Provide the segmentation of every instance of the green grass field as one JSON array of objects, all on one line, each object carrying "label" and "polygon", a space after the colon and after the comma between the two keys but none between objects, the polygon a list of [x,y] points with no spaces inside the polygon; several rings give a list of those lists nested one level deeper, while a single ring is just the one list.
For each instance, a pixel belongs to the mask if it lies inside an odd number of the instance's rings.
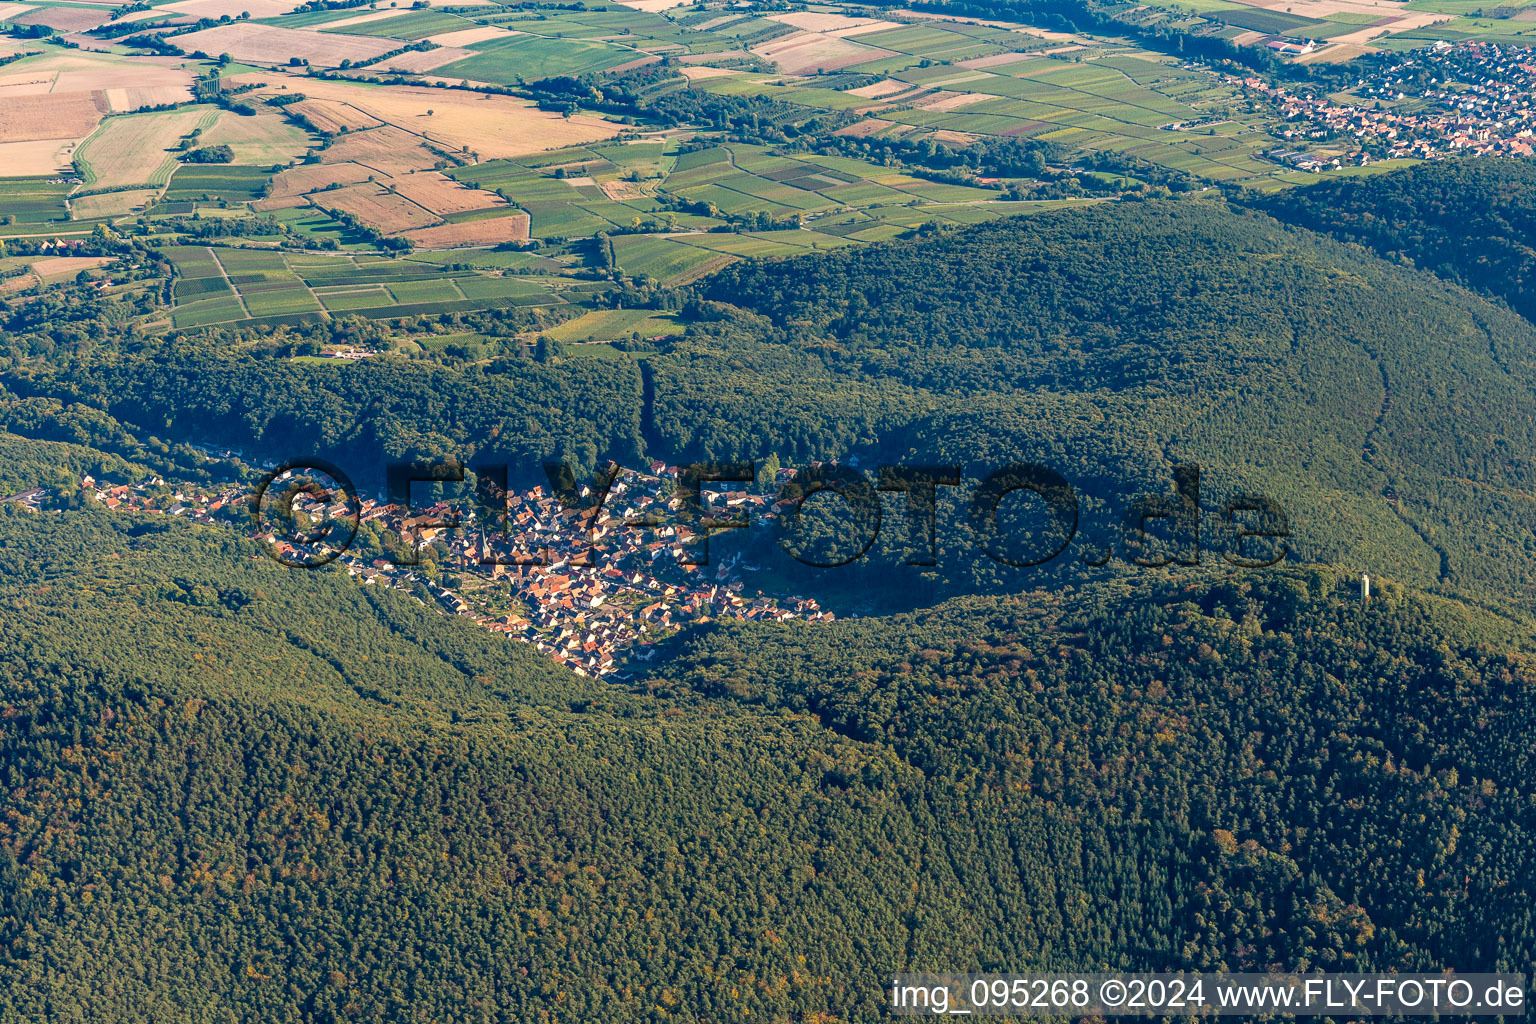
[{"label": "green grass field", "polygon": [[163,250],[177,268],[172,324],[185,327],[249,319],[355,312],[380,317],[529,305],[560,305],[583,294],[579,283],[557,274],[566,267],[554,261],[526,253],[486,254],[517,259],[489,261],[553,272],[541,276],[487,274],[457,263],[448,267],[427,254],[408,260],[365,255],[336,256],[226,247],[176,246]]},{"label": "green grass field", "polygon": [[182,164],[171,178],[164,198],[169,201],[200,199],[206,197],[234,202],[244,202],[258,197],[271,175],[271,168],[254,166]]},{"label": "green grass field", "polygon": [[[0,218],[10,218],[14,225],[20,226],[45,224],[69,219],[69,213],[64,201],[72,186],[61,183],[53,183],[47,178],[0,178]],[[5,225],[1,230],[12,225]]]},{"label": "green grass field", "polygon": [[434,74],[450,77],[459,77],[505,85],[514,84],[518,79],[531,80],[556,76],[571,76],[602,71],[644,55],[605,42],[521,35],[471,47],[479,51],[477,55],[437,68]]},{"label": "green grass field", "polygon": [[672,314],[643,310],[595,310],[550,329],[546,333],[563,343],[605,342],[635,337],[646,339],[679,335],[683,333],[683,327]]}]

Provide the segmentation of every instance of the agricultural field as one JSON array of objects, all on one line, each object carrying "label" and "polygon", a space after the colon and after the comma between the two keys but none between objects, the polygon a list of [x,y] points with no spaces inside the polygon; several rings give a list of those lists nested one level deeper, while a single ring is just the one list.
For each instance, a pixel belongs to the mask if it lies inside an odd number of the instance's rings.
[{"label": "agricultural field", "polygon": [[531,80],[562,75],[571,76],[610,69],[636,59],[636,51],[601,41],[544,37],[528,34],[521,34],[470,45],[475,55],[434,69],[436,73],[448,77],[459,77],[505,85],[512,84],[520,78]]},{"label": "agricultural field", "polygon": [[8,175],[48,175],[71,170],[78,145],[110,114],[128,112],[148,106],[189,101],[193,75],[178,60],[140,59],[68,49],[47,42],[28,40],[19,52],[30,55],[0,67],[0,168]]},{"label": "agricultural field", "polygon": [[1345,60],[1371,52],[1410,50],[1438,40],[1457,41],[1469,39],[1526,46],[1536,44],[1536,20],[1532,19],[1533,0],[1514,0],[1510,3],[1486,4],[1469,0],[1234,0],[1158,0],[1150,6],[1167,11],[1171,19],[1195,16],[1248,31],[1231,36],[1240,44],[1261,45],[1276,35],[1317,41],[1322,45],[1296,59],[1304,62]]},{"label": "agricultural field", "polygon": [[[0,181],[0,234],[89,229],[95,222],[140,216],[183,232],[170,217],[263,215],[257,246],[283,239],[284,250],[188,248],[173,319],[179,325],[417,307],[467,308],[553,294],[495,273],[522,247],[669,287],[691,282],[732,261],[883,242],[931,226],[953,226],[1111,196],[1180,171],[1204,182],[1277,189],[1309,177],[1272,159],[1281,126],[1275,108],[1207,69],[1115,39],[898,9],[878,11],[830,3],[795,11],[742,9],[724,3],[606,2],[537,7],[458,3],[303,10],[289,0],[179,0],[129,15],[184,53],[153,56],[120,43],[110,53],[38,43],[39,52],[0,68],[0,156],[15,176]],[[1518,4],[1489,12],[1461,0],[1189,1],[1178,15],[1222,19],[1225,38],[1308,38],[1349,47],[1389,29],[1388,39],[1461,33],[1464,22],[1503,21],[1506,33],[1536,31]],[[1056,166],[1017,179],[913,160],[914,148],[951,155],[1007,148],[1015,140],[1039,145]],[[598,92],[611,81],[656,98],[693,94],[682,114],[627,116]],[[448,261],[364,269],[363,257],[409,246]],[[193,81],[217,73],[237,110],[191,103]],[[180,164],[182,150],[227,145],[231,163]],[[328,270],[296,269],[294,251],[309,248]],[[539,83],[555,76],[586,76],[577,88]],[[227,16],[235,20],[201,28],[187,19]],[[561,101],[578,93],[601,111]],[[153,102],[172,109],[130,113]]]},{"label": "agricultural field", "polygon": [[112,262],[111,257],[0,257],[0,296],[36,286],[45,286],[62,282],[73,278],[82,271],[97,269]]},{"label": "agricultural field", "polygon": [[653,340],[683,334],[683,327],[674,314],[656,311],[619,309],[615,310],[595,310],[561,324],[545,332],[559,342],[580,344],[592,342],[606,342],[627,339]]},{"label": "agricultural field", "polygon": [[115,116],[105,119],[99,128],[77,148],[75,161],[87,188],[116,188],[132,185],[166,185],[179,167],[177,144],[195,130],[211,128],[220,112],[212,106],[191,106],[176,110]]},{"label": "agricultural field", "polygon": [[54,223],[69,220],[70,214],[65,199],[73,186],[53,178],[0,178],[0,216],[11,223],[0,227],[0,232],[18,234],[37,230],[46,225],[48,230],[56,230]]},{"label": "agricultural field", "polygon": [[217,26],[171,37],[171,41],[188,54],[202,53],[215,57],[226,53],[238,60],[256,64],[286,65],[295,58],[319,67],[338,67],[345,61],[351,63],[378,57],[396,48],[390,41],[368,36],[324,33],[259,24],[243,23]]},{"label": "agricultural field", "polygon": [[236,84],[264,82],[268,87],[252,95],[263,98],[287,90],[302,93],[305,97],[331,102],[368,119],[354,128],[388,123],[433,145],[485,159],[522,155],[609,138],[619,134],[621,126],[603,118],[580,114],[568,118],[539,109],[530,102],[505,96],[407,86],[385,86],[323,80],[280,74],[264,73],[233,78]]},{"label": "agricultural field", "polygon": [[261,112],[253,116],[242,116],[221,110],[214,124],[202,132],[197,141],[198,146],[228,146],[233,154],[232,163],[247,165],[284,165],[303,156],[316,142],[315,138],[276,113]]},{"label": "agricultural field", "polygon": [[259,195],[271,176],[269,168],[257,166],[182,164],[175,172],[164,195],[165,200],[173,202],[202,201],[228,203],[242,203],[252,200]]},{"label": "agricultural field", "polygon": [[[996,190],[930,182],[861,160],[805,154],[776,155],[769,147],[738,143],[685,151],[663,141],[581,147],[519,160],[490,162],[449,171],[455,179],[497,192],[531,216],[531,237],[549,240],[648,227],[662,233],[723,228],[736,221],[750,227],[760,219],[810,225],[838,213],[861,209],[922,207],[939,203],[992,203],[1002,198]],[[669,279],[689,268],[652,276]]]},{"label": "agricultural field", "polygon": [[[886,71],[884,80],[860,90],[864,120],[838,132],[852,137],[933,135],[937,141],[960,145],[981,137],[1026,137],[1073,148],[1126,154],[1215,181],[1242,181],[1272,176],[1276,167],[1256,155],[1274,143],[1272,114],[1251,109],[1238,91],[1207,74],[1179,67],[1170,59],[1128,47],[1105,47],[1082,59],[1011,53],[1009,62],[974,61],[964,68],[942,65]],[[767,76],[735,75],[698,81],[694,87],[726,95],[759,95],[828,110],[847,108],[847,94],[811,88]],[[1202,127],[1197,134],[1176,127],[1191,121],[1209,121],[1213,112],[1221,113],[1222,127]]]},{"label": "agricultural field", "polygon": [[248,320],[279,323],[352,314],[384,318],[410,315],[511,306],[549,306],[566,304],[563,294],[577,282],[556,276],[507,276],[422,260],[384,259],[373,255],[335,256],[223,247],[177,246],[164,250],[177,268],[171,323],[179,328]]}]

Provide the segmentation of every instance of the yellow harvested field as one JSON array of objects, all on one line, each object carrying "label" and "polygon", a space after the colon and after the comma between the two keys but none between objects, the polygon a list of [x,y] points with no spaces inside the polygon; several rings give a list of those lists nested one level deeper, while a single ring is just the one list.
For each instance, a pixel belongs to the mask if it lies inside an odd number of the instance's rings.
[{"label": "yellow harvested field", "polygon": [[[1297,63],[1325,63],[1342,62],[1373,51],[1369,44],[1385,36],[1425,27],[1455,18],[1452,14],[1396,10],[1383,13],[1367,0],[1360,0],[1360,10],[1345,6],[1344,11],[1360,14],[1382,13],[1382,22],[1365,26],[1354,32],[1331,37],[1321,49],[1297,58]],[[1338,6],[1339,0],[1313,0],[1312,4],[1299,4],[1308,12]],[[1331,10],[1327,13],[1343,13]]]},{"label": "yellow harvested field", "polygon": [[234,153],[231,163],[245,165],[262,165],[285,164],[305,154],[311,146],[311,137],[276,113],[260,112],[253,116],[243,116],[222,110],[212,127],[205,129],[198,141],[199,146],[228,145]]},{"label": "yellow harvested field", "polygon": [[617,75],[656,63],[660,62],[662,58],[654,55],[647,55],[606,69],[606,73],[610,75]]},{"label": "yellow harvested field", "polygon": [[253,19],[275,17],[290,12],[299,5],[298,0],[291,2],[287,0],[179,0],[174,3],[156,8],[160,12],[174,12],[194,19],[209,18],[216,19],[227,14],[230,18],[238,18],[242,12],[248,12]]},{"label": "yellow harvested field", "polygon": [[832,134],[840,137],[863,138],[871,136],[891,127],[893,123],[872,118],[835,130]]},{"label": "yellow harvested field", "polygon": [[309,99],[290,105],[289,110],[302,116],[322,132],[336,134],[345,129],[349,131],[364,130],[380,126],[383,122],[354,108],[334,101]]},{"label": "yellow harvested field", "polygon": [[385,234],[396,234],[408,229],[424,227],[439,223],[440,218],[402,196],[397,195],[376,183],[370,182],[312,195],[311,203],[328,211],[343,211],[351,214],[366,224]]},{"label": "yellow harvested field", "polygon": [[110,10],[97,10],[75,7],[40,7],[10,19],[10,23],[21,25],[43,25],[67,32],[88,30],[97,27],[112,18]]},{"label": "yellow harvested field", "polygon": [[1295,63],[1341,63],[1371,53],[1380,52],[1374,48],[1358,44],[1331,44],[1312,53],[1295,58]]},{"label": "yellow harvested field", "polygon": [[396,193],[409,199],[418,205],[440,216],[507,205],[506,201],[494,193],[466,187],[436,171],[427,171],[390,179],[387,183]]},{"label": "yellow harvested field", "polygon": [[17,18],[21,15],[36,8],[36,5],[20,3],[6,3],[0,6],[0,21],[13,20]]},{"label": "yellow harvested field", "polygon": [[476,56],[476,51],[454,47],[443,46],[429,51],[408,51],[374,65],[381,70],[390,70],[408,73],[420,73],[430,71],[450,63]]},{"label": "yellow harvested field", "polygon": [[103,91],[56,94],[8,96],[0,104],[0,142],[19,142],[39,140],[54,140],[66,137],[81,138],[91,133],[110,107]]},{"label": "yellow harvested field", "polygon": [[671,54],[678,62],[685,65],[698,64],[708,64],[712,62],[734,60],[748,58],[752,55],[744,50],[731,50],[708,53],[685,54],[681,53]]},{"label": "yellow harvested field", "polygon": [[0,167],[6,168],[5,174],[15,176],[43,176],[70,169],[73,153],[79,139],[64,139],[40,140],[0,143]]},{"label": "yellow harvested field", "polygon": [[150,200],[159,196],[162,191],[157,188],[98,194],[69,201],[73,219],[80,220],[102,217],[124,216],[141,211]]},{"label": "yellow harvested field", "polygon": [[951,85],[991,79],[995,76],[982,72],[971,71],[966,73],[924,83],[924,88],[935,89],[941,89]]},{"label": "yellow harvested field", "polygon": [[268,189],[268,195],[274,198],[295,197],[323,188],[334,183],[346,185],[367,181],[371,175],[377,176],[371,169],[352,163],[302,165],[285,170],[275,177]]},{"label": "yellow harvested field", "polygon": [[835,30],[827,34],[843,37],[853,37],[883,31],[908,27],[903,23],[880,20],[874,20],[867,23]]},{"label": "yellow harvested field", "polygon": [[961,93],[940,91],[925,98],[915,104],[918,108],[929,111],[944,112],[960,109],[991,100],[999,99],[1002,97],[981,93]]},{"label": "yellow harvested field", "polygon": [[236,59],[249,62],[284,65],[294,56],[319,66],[336,67],[344,60],[358,61],[377,57],[399,47],[398,41],[358,35],[335,34],[248,23],[222,25],[175,37],[176,44],[188,53],[199,51],[212,55],[228,53]]},{"label": "yellow harvested field", "polygon": [[525,212],[505,216],[409,231],[405,236],[418,246],[424,248],[446,248],[493,245],[509,242],[527,240],[530,218]]},{"label": "yellow harvested field", "polygon": [[30,269],[43,283],[48,284],[72,278],[82,270],[93,269],[112,262],[115,257],[47,257],[32,263]]},{"label": "yellow harvested field", "polygon": [[900,23],[876,19],[831,13],[796,12],[792,13],[767,15],[767,18],[803,30],[833,35],[850,35],[903,27]]},{"label": "yellow harvested field", "polygon": [[556,113],[538,110],[532,103],[511,97],[408,86],[369,86],[311,78],[293,79],[291,87],[315,98],[337,102],[430,140],[434,145],[457,151],[466,148],[483,159],[516,156],[584,144],[618,135],[623,126],[598,117],[578,114],[567,119]]},{"label": "yellow harvested field", "polygon": [[847,94],[867,98],[881,98],[901,93],[909,90],[913,87],[908,83],[892,79],[886,79],[869,85],[847,90]]},{"label": "yellow harvested field", "polygon": [[682,75],[691,81],[698,80],[704,80],[742,74],[739,70],[720,68],[702,65],[682,66],[677,69]]},{"label": "yellow harvested field", "polygon": [[145,107],[166,105],[191,101],[193,97],[191,89],[185,86],[151,86],[147,87],[113,88],[105,90],[109,105],[114,113],[130,112]]},{"label": "yellow harvested field", "polygon": [[887,109],[896,104],[903,104],[911,102],[915,98],[928,93],[928,86],[916,86],[898,93],[888,95],[867,106],[855,108],[855,112],[860,114]]},{"label": "yellow harvested field", "polygon": [[95,61],[85,66],[60,68],[52,91],[56,93],[99,90],[178,89],[189,95],[193,77],[190,73],[180,68],[135,60],[112,59]]},{"label": "yellow harvested field", "polygon": [[891,13],[902,16],[925,20],[949,21],[960,23],[1002,28],[1044,39],[1065,40],[1083,38],[1070,33],[1040,29],[1021,23],[946,14],[932,11],[923,11],[908,9],[899,9]]},{"label": "yellow harvested field", "polygon": [[709,19],[709,20],[692,26],[693,31],[705,32],[712,31],[725,25],[740,21],[750,16],[744,12],[736,12]]},{"label": "yellow harvested field", "polygon": [[439,34],[427,37],[428,41],[440,46],[449,47],[461,47],[491,39],[523,34],[494,26],[478,26]]},{"label": "yellow harvested field", "polygon": [[75,160],[84,172],[88,187],[95,188],[142,184],[165,185],[178,165],[175,149],[180,139],[196,128],[211,125],[218,109],[207,107],[192,107],[169,111],[117,116],[105,120],[99,128],[76,149]]},{"label": "yellow harvested field", "polygon": [[984,136],[976,134],[941,129],[932,132],[931,137],[938,142],[963,146],[967,146],[984,138]]},{"label": "yellow harvested field", "polygon": [[975,69],[987,69],[1016,63],[1031,59],[1035,59],[1033,55],[1021,53],[1002,53],[993,55],[973,58],[957,62],[957,66]]},{"label": "yellow harvested field", "polygon": [[73,276],[83,269],[93,269],[113,262],[114,257],[51,257],[41,259],[32,264],[31,270],[46,282],[58,280]]},{"label": "yellow harvested field", "polygon": [[639,183],[618,180],[601,183],[599,187],[607,198],[614,201],[621,201],[645,198],[645,193]]},{"label": "yellow harvested field", "polygon": [[154,9],[137,11],[115,19],[107,24],[113,26],[124,24],[130,24],[139,21],[163,16],[161,11]]},{"label": "yellow harvested field", "polygon": [[[56,97],[98,95],[104,96],[106,109],[116,113],[128,112],[144,107],[186,102],[192,99],[192,75],[183,70],[158,64],[118,58],[110,61],[77,61],[59,68],[39,70],[0,79],[0,95],[8,96],[46,92]],[[56,128],[50,133],[56,137],[65,133]]]},{"label": "yellow harvested field", "polygon": [[51,92],[58,73],[51,71],[34,73],[23,73],[0,76],[0,100],[12,96],[46,94]]},{"label": "yellow harvested field", "polygon": [[803,30],[751,47],[753,53],[773,63],[782,71],[792,74],[808,74],[836,70],[854,64],[894,55],[894,51],[863,45],[833,36]]},{"label": "yellow harvested field", "polygon": [[307,199],[301,196],[291,196],[277,197],[270,196],[254,201],[251,205],[252,209],[258,212],[268,212],[286,209],[302,207],[310,205]]},{"label": "yellow harvested field", "polygon": [[322,163],[345,162],[356,163],[381,176],[395,176],[435,167],[439,158],[423,146],[420,138],[398,128],[388,125],[367,131],[352,133],[339,139],[321,153]]}]

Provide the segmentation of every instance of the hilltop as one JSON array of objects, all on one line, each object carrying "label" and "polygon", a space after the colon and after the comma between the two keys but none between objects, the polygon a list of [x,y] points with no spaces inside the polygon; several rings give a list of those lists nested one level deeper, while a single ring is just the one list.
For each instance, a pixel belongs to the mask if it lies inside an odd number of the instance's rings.
[{"label": "hilltop", "polygon": [[[794,458],[852,448],[900,461],[996,466],[1021,459],[1052,467],[1083,494],[1085,542],[1106,544],[1132,495],[1172,492],[1175,462],[1202,466],[1201,499],[1212,516],[1230,494],[1259,493],[1277,500],[1287,510],[1296,560],[1344,564],[1504,599],[1529,600],[1535,576],[1528,551],[1536,327],[1507,310],[1422,271],[1395,266],[1343,244],[1214,202],[1127,203],[1047,214],[820,257],[728,267],[704,286],[705,297],[751,311],[751,324],[678,343],[693,363],[674,391],[669,373],[656,373],[657,424],[729,423],[718,435],[663,435],[718,457],[752,444],[781,444]],[[835,380],[819,394],[820,423],[793,399],[805,381]],[[729,371],[701,364],[704,349],[728,356]]]}]

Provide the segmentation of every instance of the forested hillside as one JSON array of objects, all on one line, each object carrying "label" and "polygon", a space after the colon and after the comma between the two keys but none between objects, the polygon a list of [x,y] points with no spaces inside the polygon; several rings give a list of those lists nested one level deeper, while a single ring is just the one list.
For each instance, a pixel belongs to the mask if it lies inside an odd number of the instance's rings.
[{"label": "forested hillside", "polygon": [[1363,608],[1327,573],[1288,573],[1224,587],[1089,588],[1068,603],[1039,593],[949,605],[913,616],[815,627],[718,627],[681,640],[670,661],[631,693],[548,667],[537,654],[331,572],[288,573],[221,531],[148,518],[0,511],[0,757],[7,814],[0,826],[0,1021],[595,1020],[877,1018],[886,972],[900,968],[1262,967],[1532,969],[1528,735],[1533,681],[1519,656],[1525,625],[1395,590]]},{"label": "forested hillside", "polygon": [[317,453],[350,468],[362,482],[378,486],[386,462],[449,456],[507,462],[535,472],[541,458],[562,455],[593,463],[600,453],[634,464],[644,444],[640,436],[641,388],[639,371],[631,364],[594,360],[572,361],[557,368],[527,360],[507,359],[461,371],[400,361],[382,365],[315,366],[183,341],[151,354],[106,352],[62,375],[45,368],[40,377],[19,377],[13,384],[23,393],[74,408],[100,409],[142,433],[213,441],[279,460]]},{"label": "forested hillside", "polygon": [[[1171,491],[1174,462],[1200,464],[1202,501],[1215,512],[1226,495],[1245,492],[1269,495],[1287,510],[1298,560],[1343,563],[1433,584],[1526,600],[1536,593],[1531,541],[1536,359],[1536,329],[1519,317],[1428,274],[1399,268],[1330,240],[1210,203],[1119,204],[986,225],[930,240],[727,269],[708,282],[707,296],[753,310],[745,342],[724,330],[708,341],[730,353],[729,400],[698,386],[673,391],[657,376],[659,422],[723,422],[733,430],[722,438],[679,438],[719,454],[788,431],[801,415],[793,377],[779,366],[799,357],[878,394],[897,388],[914,397],[875,442],[883,455],[909,461],[995,466],[1023,458],[1056,468],[1083,494],[1085,536],[1102,546],[1132,494]],[[950,565],[969,543],[957,528]],[[1028,585],[1028,575],[1012,574],[1004,585]]]},{"label": "forested hillside", "polygon": [[[1294,559],[1350,566],[1487,598],[1528,602],[1536,593],[1532,491],[1536,422],[1536,326],[1425,271],[1397,266],[1344,244],[1209,200],[1099,204],[800,259],[735,265],[691,290],[631,296],[680,310],[687,334],[614,359],[512,357],[453,367],[386,357],[347,367],[291,362],[274,340],[213,336],[144,340],[86,306],[78,341],[44,361],[22,355],[45,344],[40,335],[13,332],[7,413],[13,433],[133,451],[112,437],[212,440],[267,459],[321,453],[376,488],[386,460],[447,455],[511,465],[536,480],[540,459],[746,459],[777,455],[785,465],[857,453],[867,460],[965,464],[972,475],[1021,458],[1051,466],[1075,486],[1084,510],[1079,541],[1050,572],[1080,578],[1085,570],[1063,568],[1107,551],[1134,495],[1171,492],[1173,463],[1201,465],[1201,501],[1213,526],[1227,497],[1252,492],[1275,498],[1288,514]],[[978,558],[962,514],[969,493],[945,490],[940,565],[911,594],[939,595],[1034,586],[1045,577]]]},{"label": "forested hillside", "polygon": [[1275,217],[1366,246],[1386,257],[1429,270],[1443,277],[1502,298],[1529,320],[1536,320],[1536,160],[1516,158],[1430,162],[1388,174],[1327,180],[1311,187],[1281,190],[1264,197],[1244,198]]},{"label": "forested hillside", "polygon": [[[721,625],[684,641],[656,693],[808,714],[843,736],[889,748],[924,774],[939,818],[975,827],[949,830],[945,840],[981,920],[1027,920],[1033,930],[1011,953],[1094,959],[1098,942],[1121,949],[1134,962],[1242,969],[1283,962],[1299,969],[1377,969],[1414,963],[1530,964],[1536,949],[1529,899],[1533,884],[1527,771],[1533,690],[1523,651],[1529,643],[1514,624],[1393,586],[1362,604],[1349,582],[1318,572],[1282,572],[1239,583],[1181,587],[1146,578],[1133,585],[952,603],[908,616],[807,628]],[[1088,902],[1041,906],[1041,894],[1082,877]],[[1044,864],[1058,865],[1049,883],[1030,876]]]}]

